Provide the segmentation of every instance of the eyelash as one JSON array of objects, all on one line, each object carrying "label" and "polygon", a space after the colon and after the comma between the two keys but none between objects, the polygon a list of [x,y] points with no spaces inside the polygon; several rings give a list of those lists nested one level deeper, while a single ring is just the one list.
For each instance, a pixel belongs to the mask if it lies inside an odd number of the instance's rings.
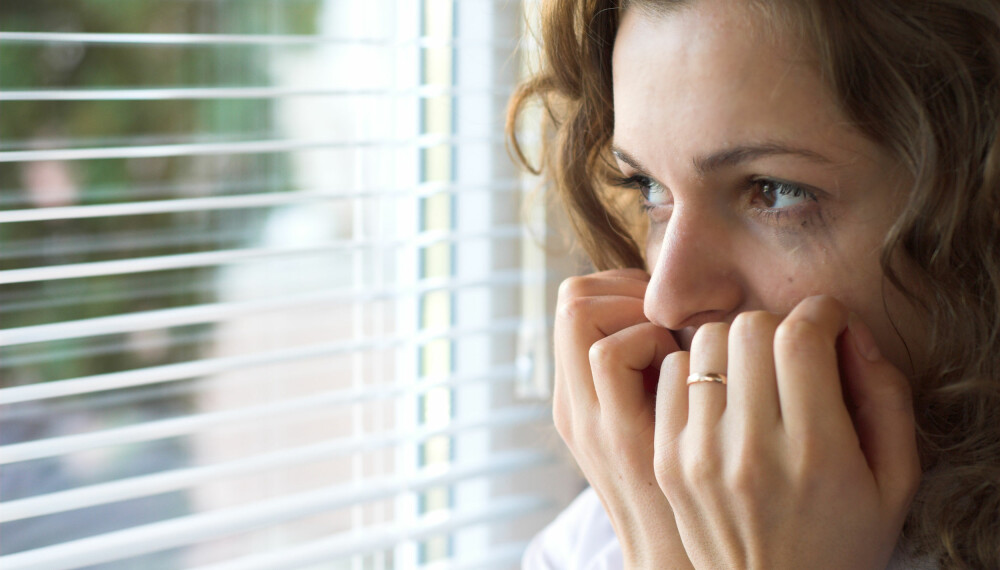
[{"label": "eyelash", "polygon": [[650,211],[656,206],[649,201],[649,195],[650,189],[654,183],[649,177],[642,175],[634,174],[627,177],[618,177],[613,180],[613,184],[618,187],[634,189],[639,191],[642,198],[639,203],[640,210],[645,213]]},{"label": "eyelash", "polygon": [[[756,190],[755,198],[766,194],[762,188],[766,185],[771,185],[779,188],[776,195],[783,196],[804,197],[813,202],[818,201],[815,193],[801,186],[792,183],[765,177],[756,177],[749,180],[748,187]],[[650,211],[657,206],[649,201],[650,188],[656,183],[644,175],[634,174],[627,177],[621,177],[613,179],[613,184],[620,187],[638,190],[643,198],[639,203],[640,210],[645,213]],[[754,208],[766,221],[777,223],[783,216],[787,216],[794,207],[786,208]]]},{"label": "eyelash", "polygon": [[[766,185],[771,185],[779,188],[776,193],[776,196],[784,196],[803,197],[812,202],[818,202],[817,195],[813,192],[801,186],[787,182],[764,177],[750,179],[750,187],[756,189],[756,193],[755,197],[765,196],[763,188]],[[794,206],[783,208],[754,208],[758,213],[764,217],[767,221],[776,223],[784,216],[796,213],[801,209]]]}]

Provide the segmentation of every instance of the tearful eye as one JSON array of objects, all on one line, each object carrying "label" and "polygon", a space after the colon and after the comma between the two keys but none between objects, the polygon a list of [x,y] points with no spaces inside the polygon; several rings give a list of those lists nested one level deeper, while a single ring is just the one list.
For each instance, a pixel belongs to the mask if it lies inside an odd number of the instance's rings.
[{"label": "tearful eye", "polygon": [[669,195],[664,187],[647,176],[636,174],[623,178],[615,179],[614,184],[620,187],[638,189],[643,198],[642,203],[643,209],[652,208],[669,202]]},{"label": "tearful eye", "polygon": [[660,184],[645,176],[640,176],[637,185],[646,201],[653,205],[659,205],[667,202],[667,192]]},{"label": "tearful eye", "polygon": [[775,180],[765,179],[759,179],[753,182],[758,190],[760,198],[766,207],[772,209],[781,209],[790,207],[805,201],[815,200],[815,196],[807,190],[799,186],[792,184]]}]

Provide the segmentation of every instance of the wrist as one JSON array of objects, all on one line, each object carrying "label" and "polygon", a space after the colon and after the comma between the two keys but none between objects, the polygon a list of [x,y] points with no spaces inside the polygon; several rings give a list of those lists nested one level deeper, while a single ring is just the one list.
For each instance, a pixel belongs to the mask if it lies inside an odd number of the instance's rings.
[{"label": "wrist", "polygon": [[638,521],[634,517],[630,524],[613,524],[621,547],[625,568],[639,570],[666,569],[687,570],[695,568],[690,562],[678,534],[672,511],[668,507],[662,512],[653,513],[645,510]]}]

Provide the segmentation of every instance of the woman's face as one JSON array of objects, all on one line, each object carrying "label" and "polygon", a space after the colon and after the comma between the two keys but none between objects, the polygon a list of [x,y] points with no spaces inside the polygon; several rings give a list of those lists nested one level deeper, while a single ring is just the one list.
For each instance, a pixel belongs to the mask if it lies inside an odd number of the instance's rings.
[{"label": "woman's face", "polygon": [[614,147],[623,185],[637,188],[637,206],[647,210],[650,226],[646,248],[651,279],[645,298],[645,314],[652,322],[675,331],[685,349],[699,324],[715,321],[731,322],[739,312],[761,309],[784,315],[807,295],[832,294],[869,324],[883,353],[904,372],[913,373],[905,345],[893,325],[901,330],[916,365],[920,367],[921,326],[914,311],[883,277],[878,260],[882,242],[900,207],[909,178],[889,155],[850,126],[803,49],[753,23],[758,18],[730,1],[702,0],[663,16],[632,8],[623,15],[612,56],[615,120]]}]

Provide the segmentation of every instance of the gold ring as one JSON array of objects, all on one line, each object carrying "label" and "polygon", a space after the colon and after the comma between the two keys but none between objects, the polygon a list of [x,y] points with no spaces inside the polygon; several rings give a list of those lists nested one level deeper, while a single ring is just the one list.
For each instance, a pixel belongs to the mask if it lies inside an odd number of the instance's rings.
[{"label": "gold ring", "polygon": [[727,378],[725,374],[715,373],[693,373],[687,377],[687,385],[690,385],[694,383],[707,382],[713,382],[725,385],[727,384]]}]

